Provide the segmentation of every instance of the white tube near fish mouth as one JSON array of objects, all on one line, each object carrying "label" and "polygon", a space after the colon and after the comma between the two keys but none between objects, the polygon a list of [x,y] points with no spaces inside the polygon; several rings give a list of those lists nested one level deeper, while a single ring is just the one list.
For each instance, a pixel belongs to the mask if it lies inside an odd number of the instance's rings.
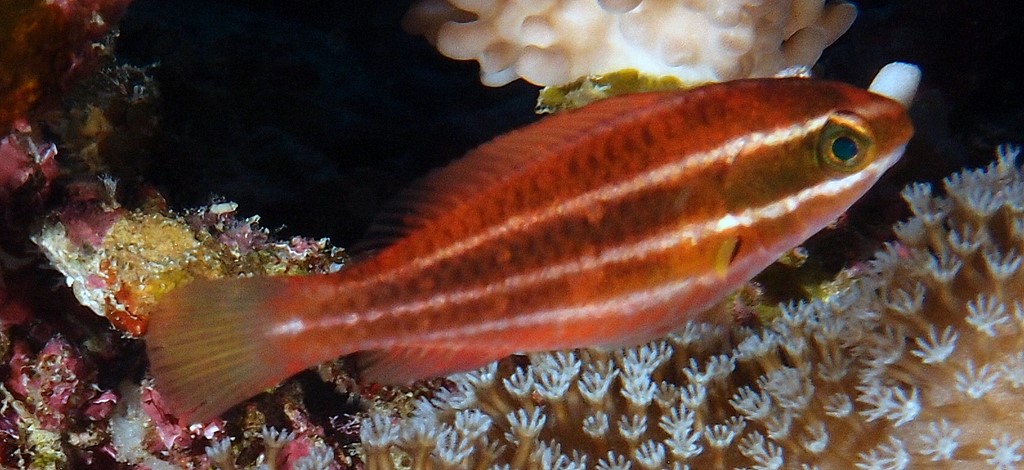
[{"label": "white tube near fish mouth", "polygon": [[876,75],[868,89],[872,92],[892,99],[902,104],[905,108],[909,108],[921,79],[921,69],[913,64],[898,62],[894,62],[883,67]]}]

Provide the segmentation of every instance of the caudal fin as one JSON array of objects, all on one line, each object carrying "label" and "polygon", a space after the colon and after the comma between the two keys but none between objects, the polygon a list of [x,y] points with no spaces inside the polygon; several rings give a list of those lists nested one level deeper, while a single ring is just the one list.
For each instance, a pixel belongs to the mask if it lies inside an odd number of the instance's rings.
[{"label": "caudal fin", "polygon": [[266,341],[266,330],[271,323],[274,310],[270,304],[287,285],[284,278],[244,278],[193,282],[168,294],[151,315],[146,341],[150,367],[158,391],[179,418],[190,422],[207,421],[235,404],[276,384],[296,371],[289,371],[283,354]]}]

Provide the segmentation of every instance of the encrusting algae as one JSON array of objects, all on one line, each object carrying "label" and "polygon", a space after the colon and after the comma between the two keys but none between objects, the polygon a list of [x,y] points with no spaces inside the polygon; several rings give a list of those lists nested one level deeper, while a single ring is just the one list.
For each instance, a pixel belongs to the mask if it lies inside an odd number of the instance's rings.
[{"label": "encrusting algae", "polygon": [[965,170],[944,180],[946,197],[934,196],[928,184],[913,184],[902,193],[915,216],[896,225],[897,241],[887,244],[872,260],[840,274],[828,298],[781,306],[778,317],[762,330],[694,323],[653,343],[612,352],[585,350],[531,355],[528,364],[510,357],[477,371],[453,376],[455,388],[421,400],[410,417],[394,417],[380,410],[363,421],[362,438],[368,468],[660,469],[741,468],[848,468],[873,469],[946,468],[1011,469],[1024,460],[1024,440],[1019,431],[1024,421],[1024,269],[1024,173],[1016,163],[1020,147],[1002,146],[996,162],[983,169]]},{"label": "encrusting algae", "polygon": [[[218,202],[178,214],[159,206],[128,210],[115,202],[116,180],[104,178],[92,188],[98,194],[86,203],[65,211],[76,210],[73,218],[60,212],[46,221],[32,239],[63,275],[80,303],[111,322],[120,332],[137,337],[146,332],[150,313],[159,298],[171,290],[194,279],[207,279],[235,276],[241,273],[271,275],[322,273],[334,271],[348,259],[343,251],[330,245],[326,239],[314,240],[297,237],[282,241],[271,239],[268,230],[258,225],[258,217],[237,218],[235,203]],[[162,199],[149,205],[158,206]]]},{"label": "encrusting algae", "polygon": [[395,216],[399,224],[381,227],[395,242],[347,269],[328,276],[243,278],[193,282],[166,295],[151,316],[147,348],[155,384],[175,412],[185,420],[204,420],[308,367],[342,355],[359,352],[362,380],[397,384],[477,367],[513,353],[638,343],[661,336],[719,301],[786,252],[837,218],[898,160],[913,130],[905,110],[916,89],[920,71],[908,64],[891,64],[881,71],[869,91],[838,83],[799,78],[743,80],[680,92],[644,93],[612,98],[550,117],[481,146],[456,163],[434,173],[409,191],[409,205]]}]

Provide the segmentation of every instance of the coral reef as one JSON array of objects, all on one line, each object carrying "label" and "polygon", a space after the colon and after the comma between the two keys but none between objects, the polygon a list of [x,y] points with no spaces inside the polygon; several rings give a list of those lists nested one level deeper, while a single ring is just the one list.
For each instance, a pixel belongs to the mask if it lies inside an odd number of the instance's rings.
[{"label": "coral reef", "polygon": [[[5,325],[0,331],[0,357],[4,358],[0,397],[0,468],[146,468],[157,470],[188,468],[253,468],[284,469],[301,468],[332,469],[351,468],[352,461],[344,447],[356,439],[356,421],[352,417],[332,419],[330,427],[321,426],[303,403],[300,388],[292,384],[228,417],[231,421],[219,420],[188,426],[166,412],[164,402],[150,380],[134,381],[128,377],[139,367],[125,361],[135,354],[129,346],[132,342],[103,340],[103,333],[88,333],[85,340],[48,332],[37,320],[14,328]],[[8,305],[1,305],[0,312],[6,324]],[[26,335],[23,326],[35,331]],[[112,380],[121,380],[120,384],[108,385]]]},{"label": "coral reef", "polygon": [[555,0],[528,2],[501,0],[424,0],[412,8],[403,22],[407,30],[425,35],[445,56],[480,62],[482,83],[499,87],[520,77],[537,85],[560,85],[582,77],[635,68],[646,75],[676,77],[687,86],[739,78],[772,76],[789,67],[814,65],[823,50],[850,27],[857,13],[853,5],[843,2],[825,4],[821,0],[769,1],[682,2],[667,0]]},{"label": "coral reef", "polygon": [[79,301],[129,335],[138,336],[145,333],[149,311],[161,294],[193,279],[245,275],[297,274],[336,271],[345,261],[344,251],[330,246],[326,239],[312,240],[296,237],[287,241],[272,240],[267,229],[258,226],[258,216],[240,220],[235,215],[237,205],[230,202],[218,202],[177,215],[161,208],[159,199],[132,211],[122,208],[116,201],[116,182],[109,178],[102,180],[103,186],[83,184],[78,187],[78,200],[60,210],[32,238],[54,266],[63,273]]},{"label": "coral reef", "polygon": [[[149,308],[161,294],[190,279],[244,274],[273,274],[323,272],[339,268],[346,258],[342,250],[329,246],[327,239],[313,240],[296,237],[288,241],[275,240],[267,229],[258,226],[259,217],[240,218],[235,215],[236,203],[217,201],[178,214],[170,211],[162,197],[152,188],[134,182],[144,168],[151,141],[160,123],[155,113],[160,89],[144,68],[115,64],[108,54],[95,74],[85,79],[67,95],[61,108],[47,113],[46,128],[60,137],[63,170],[71,179],[62,186],[61,203],[30,237],[54,266],[63,273],[79,301],[128,335],[139,336],[145,332]],[[119,189],[119,180],[109,174],[116,174],[130,181],[128,191]],[[129,207],[122,207],[120,200],[130,200]]]},{"label": "coral reef", "polygon": [[762,330],[692,324],[662,341],[609,353],[589,350],[534,355],[524,361],[513,357],[475,372],[452,377],[456,386],[420,402],[408,418],[377,412],[363,421],[362,436],[368,468],[396,468],[395,461],[434,468],[678,468],[831,468],[902,469],[929,465],[1006,469],[1024,460],[1019,429],[1024,409],[1019,398],[1024,381],[1024,271],[1024,175],[1015,163],[1019,147],[1002,146],[996,162],[986,168],[959,172],[944,180],[946,197],[933,196],[929,184],[914,184],[902,193],[915,215],[895,227],[899,240],[889,244],[871,261],[848,269],[831,285],[831,297],[781,306],[777,318]]},{"label": "coral reef", "polygon": [[16,287],[21,315],[11,317],[8,305],[0,306],[0,380],[0,411],[0,468],[74,468],[85,467],[108,468],[113,461],[105,447],[108,441],[108,425],[119,397],[107,384],[119,374],[130,374],[136,367],[121,358],[133,349],[110,332],[108,327],[96,330],[96,322],[76,322],[83,315],[81,310],[70,309],[65,317],[43,309],[25,293],[35,290],[31,283],[19,282]]},{"label": "coral reef", "polygon": [[93,43],[103,38],[128,6],[131,0],[75,0],[58,2],[38,0],[10,0],[0,5],[0,135],[6,134],[12,125],[24,119],[41,101],[54,98],[76,76],[88,71],[101,47],[95,47]]},{"label": "coral reef", "polygon": [[[163,411],[163,403],[158,393],[153,389],[151,381],[143,381],[142,386],[126,383],[120,387],[121,398],[109,423],[109,453],[120,463],[151,468],[155,470],[185,468],[215,464],[221,468],[234,468],[235,461],[230,440],[225,437],[225,423],[219,419],[207,424],[185,427],[172,416]],[[308,454],[309,450],[298,443],[303,442],[309,447],[314,445],[311,433],[303,434],[298,441],[295,433],[281,432],[265,426],[251,425],[245,427],[236,447],[260,448],[266,455],[260,455],[259,463],[268,465],[272,469],[289,458],[295,460]]]},{"label": "coral reef", "polygon": [[[245,187],[278,205],[256,207],[266,220],[290,224],[294,233],[333,233],[336,240],[355,237],[381,197],[426,167],[427,152],[439,162],[528,118],[527,86],[488,92],[469,87],[458,66],[432,68],[412,41],[387,29],[389,3],[283,2],[257,20],[245,16],[256,4],[237,7],[242,16],[213,18],[224,2],[157,2],[170,26],[149,18],[133,23],[134,41],[152,49],[127,57],[134,65],[159,61],[171,108],[156,109],[161,90],[148,74],[155,68],[113,65],[108,34],[128,0],[0,1],[0,468],[389,468],[395,460],[446,468],[472,447],[479,465],[537,456],[540,466],[571,468],[585,457],[591,468],[641,468],[662,461],[668,469],[689,452],[692,469],[706,462],[761,468],[815,461],[819,467],[1012,468],[1024,462],[1024,444],[1019,436],[1021,358],[1019,176],[1004,163],[947,180],[952,198],[933,197],[923,185],[906,192],[920,214],[897,228],[902,240],[818,290],[826,300],[785,307],[780,320],[762,330],[697,325],[648,346],[604,354],[590,351],[512,358],[479,373],[425,383],[416,389],[364,388],[353,401],[354,382],[340,360],[304,374],[204,425],[187,427],[162,410],[161,397],[146,378],[140,342],[122,336],[144,329],[145,306],[165,288],[206,268],[201,264],[166,270],[159,259],[176,240],[192,247],[229,273],[333,270],[344,254],[314,239],[278,240],[231,204],[216,199],[197,209],[172,212],[147,182],[173,187],[180,206],[193,206],[210,192],[228,194],[251,212],[255,205],[236,189]],[[944,130],[946,112],[956,113],[954,138],[937,143],[919,131],[917,144],[942,148],[916,152],[921,165],[904,165],[902,177],[938,177],[1019,132],[1001,114],[1020,115],[1013,92],[1019,77],[1005,71],[1022,48],[1006,35],[1018,32],[1002,4],[883,2],[865,7],[861,30],[823,65],[830,77],[852,82],[866,81],[866,70],[899,56],[921,62],[932,78],[927,91],[953,103],[945,112],[921,111]],[[626,72],[587,75],[576,87],[547,89],[555,109],[621,90],[682,86],[678,78],[643,73],[643,63]],[[816,20],[828,33],[812,26],[776,40],[769,57],[786,57],[786,51],[820,52],[824,37],[841,35],[844,6]],[[42,228],[66,234],[61,255],[110,269],[52,273],[27,235]],[[82,308],[60,281],[92,280],[101,273],[115,274],[84,288],[122,330]],[[604,418],[581,414],[601,367],[607,367]],[[519,454],[502,433],[513,428],[522,430],[540,416],[546,421]],[[353,456],[361,421],[350,413],[369,402],[378,411],[365,421],[365,465]],[[534,382],[529,398],[513,397],[503,378]],[[740,305],[736,316],[769,318],[778,307]],[[309,212],[309,219],[345,221],[303,226],[287,212]],[[174,237],[137,244],[135,229]],[[243,182],[211,189],[196,180],[229,181],[240,174]],[[490,417],[489,447],[472,438]],[[566,397],[552,400],[538,392],[565,386]],[[211,29],[224,34],[211,41],[188,45],[188,37],[209,38]],[[645,408],[645,382],[660,384]],[[585,433],[596,426],[609,425],[600,440]],[[639,56],[668,68],[656,51]],[[823,8],[817,2],[797,2],[803,12]],[[863,229],[864,222],[854,220],[842,237]],[[373,443],[397,442],[403,447],[385,451]],[[189,168],[179,179],[154,176]],[[410,407],[423,419],[410,429]],[[387,179],[386,192],[366,181]],[[246,166],[217,156],[238,154]],[[758,30],[741,21],[739,35]],[[753,67],[751,60],[718,69]],[[847,372],[829,382],[828,370]],[[604,2],[624,9],[635,2]],[[688,408],[704,390],[703,404]]]},{"label": "coral reef", "polygon": [[73,175],[91,175],[114,174],[120,178],[133,180],[138,178],[152,158],[150,154],[155,136],[159,131],[161,123],[157,109],[160,105],[159,86],[150,74],[155,66],[139,67],[117,63],[111,53],[99,58],[100,67],[95,73],[84,78],[62,98],[62,107],[47,112],[44,117],[46,129],[59,138],[62,165],[67,173]]},{"label": "coral reef", "polygon": [[[239,217],[234,203],[217,200],[190,210],[175,213],[140,175],[152,158],[152,138],[158,131],[158,84],[146,73],[153,68],[116,64],[111,53],[112,35],[103,36],[128,1],[83,1],[61,2],[9,1],[0,6],[0,124],[0,243],[0,468],[209,468],[213,461],[203,449],[220,441],[228,429],[240,432],[238,462],[251,465],[276,444],[279,432],[261,441],[259,427],[269,423],[294,429],[291,442],[281,441],[277,468],[324,467],[326,460],[344,462],[346,457],[324,441],[325,430],[308,417],[301,387],[289,385],[240,412],[238,421],[186,426],[165,411],[161,397],[143,377],[145,365],[139,342],[125,338],[145,331],[147,308],[159,294],[195,276],[324,272],[338,269],[346,260],[344,252],[322,239],[291,238],[282,240],[258,224],[258,217]],[[60,280],[73,288],[54,291]],[[82,304],[107,318],[99,320]]]}]

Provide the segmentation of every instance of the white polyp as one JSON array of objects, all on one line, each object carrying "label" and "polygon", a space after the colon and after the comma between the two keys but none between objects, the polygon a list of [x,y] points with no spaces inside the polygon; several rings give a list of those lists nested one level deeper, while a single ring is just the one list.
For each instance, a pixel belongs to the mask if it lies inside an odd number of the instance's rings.
[{"label": "white polyp", "polygon": [[878,73],[870,85],[868,90],[877,94],[888,97],[900,103],[909,108],[921,79],[921,71],[916,65],[899,62],[894,62],[883,67]]}]

